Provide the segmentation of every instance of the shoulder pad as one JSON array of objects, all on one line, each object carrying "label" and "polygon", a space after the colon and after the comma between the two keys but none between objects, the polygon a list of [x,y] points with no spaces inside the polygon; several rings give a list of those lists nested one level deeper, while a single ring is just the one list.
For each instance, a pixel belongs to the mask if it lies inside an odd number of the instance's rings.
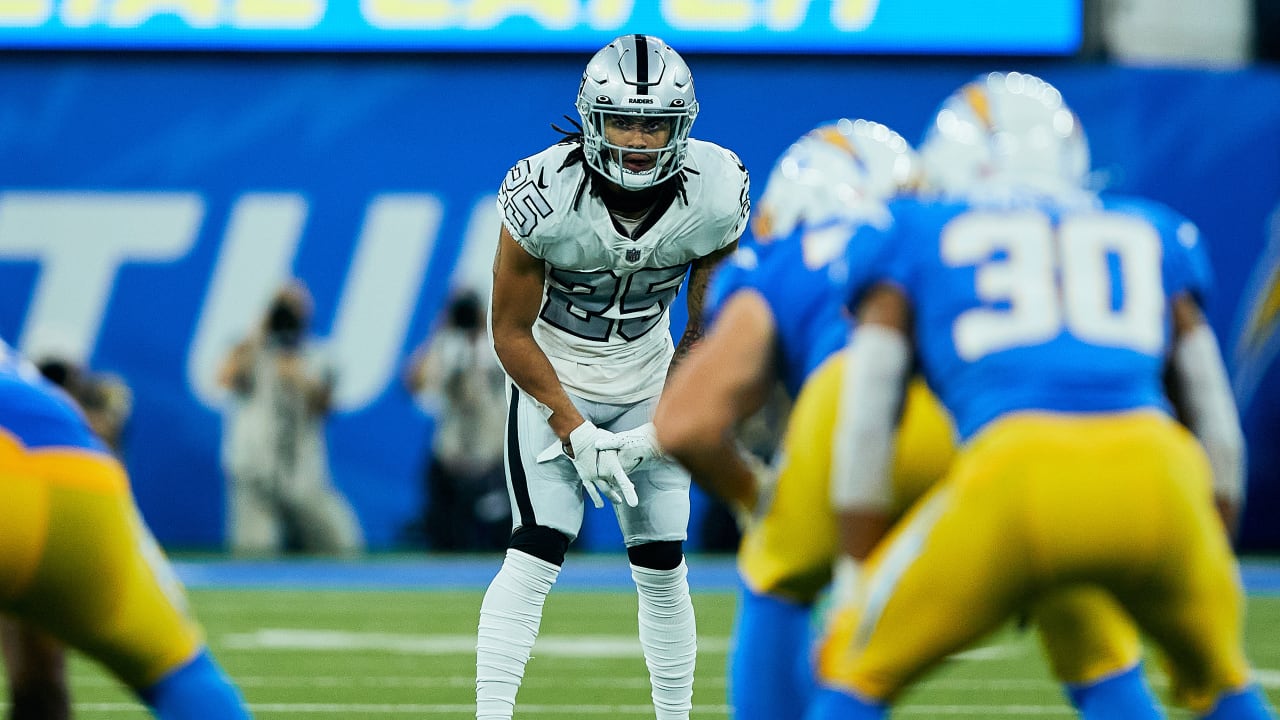
[{"label": "shoulder pad", "polygon": [[568,162],[570,154],[580,148],[579,143],[561,142],[539,153],[521,160],[508,171],[498,192],[497,203],[503,223],[514,238],[523,245],[526,240],[555,222],[557,217],[570,209],[578,195],[586,190],[587,170],[581,161]]}]

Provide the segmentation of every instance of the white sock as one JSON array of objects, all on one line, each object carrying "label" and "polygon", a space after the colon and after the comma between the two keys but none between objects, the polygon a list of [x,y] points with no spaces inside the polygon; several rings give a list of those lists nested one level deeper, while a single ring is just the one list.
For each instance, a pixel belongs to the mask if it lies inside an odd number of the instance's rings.
[{"label": "white sock", "polygon": [[692,707],[692,690],[696,656],[696,624],[687,581],[687,567],[684,560],[673,570],[657,570],[631,565],[632,576],[636,584],[639,597],[639,636],[651,678],[652,694],[657,720],[687,720]]},{"label": "white sock", "polygon": [[477,637],[476,716],[477,720],[507,720],[513,717],[515,699],[534,643],[538,634],[544,602],[560,571],[559,567],[517,550],[508,549],[502,567],[487,589],[481,608]]}]

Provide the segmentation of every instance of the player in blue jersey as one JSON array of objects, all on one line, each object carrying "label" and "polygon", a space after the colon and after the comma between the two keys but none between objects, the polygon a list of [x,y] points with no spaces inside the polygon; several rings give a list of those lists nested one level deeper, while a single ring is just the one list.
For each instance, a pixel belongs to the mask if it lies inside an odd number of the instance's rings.
[{"label": "player in blue jersey", "polygon": [[[754,218],[752,239],[714,277],[708,299],[711,333],[671,379],[654,422],[667,452],[696,470],[697,481],[749,516],[737,561],[742,582],[730,659],[729,699],[736,720],[775,720],[800,717],[814,686],[809,657],[813,608],[831,579],[838,552],[836,520],[829,501],[830,432],[834,423],[849,322],[829,273],[852,233],[864,223],[887,224],[884,200],[913,186],[917,161],[906,141],[886,127],[866,120],[843,120],[816,128],[793,144],[776,163]],[[1141,674],[1123,672],[1137,665],[1141,650],[1136,631],[1111,600],[1094,590],[1083,589],[1043,599],[1033,611],[1055,669],[1087,719],[1098,707],[1131,720],[1160,717]],[[921,381],[913,384],[901,421],[893,471],[894,510],[903,509],[943,475],[954,454],[950,420]],[[773,484],[770,471],[749,471],[751,459],[735,450],[734,427],[760,404],[774,382],[781,382],[794,402]]]},{"label": "player in blue jersey", "polygon": [[[830,262],[842,256],[844,244],[858,224],[888,221],[882,201],[913,183],[916,167],[915,153],[898,134],[875,122],[844,119],[817,127],[794,143],[775,164],[753,221],[752,238],[717,273],[709,289],[707,322],[714,330],[671,378],[654,421],[671,455],[687,466],[700,484],[728,502],[746,520],[738,562],[742,583],[729,666],[729,701],[738,719],[797,717],[813,686],[808,657],[812,608],[831,578],[837,548],[834,518],[826,509],[825,469],[831,452],[813,441],[812,426],[831,422],[831,383],[840,379],[839,364],[829,359],[845,342],[849,327],[835,287],[826,277]],[[737,450],[735,427],[764,404],[778,382],[794,402],[778,461],[776,494],[770,471]],[[905,427],[922,451],[905,455],[904,484],[927,485],[945,469],[951,446],[949,421],[925,394]],[[811,377],[821,378],[804,394],[800,387]]]},{"label": "player in blue jersey", "polygon": [[250,717],[239,692],[208,652],[200,626],[191,618],[181,586],[137,513],[123,466],[95,434],[69,395],[41,377],[38,370],[0,341],[0,612],[41,630],[98,661],[135,692],[160,720],[242,720]]},{"label": "player in blue jersey", "polygon": [[[1166,655],[1176,701],[1204,719],[1273,717],[1251,676],[1242,648],[1243,596],[1231,547],[1210,498],[1239,499],[1241,435],[1218,346],[1198,307],[1209,276],[1194,225],[1155,202],[1102,199],[1082,189],[1089,158],[1079,122],[1052,86],[1029,75],[993,73],[963,87],[942,104],[920,149],[929,179],[944,193],[937,201],[897,200],[888,229],[864,229],[848,244],[848,297],[859,321],[848,346],[832,497],[841,512],[843,549],[854,557],[867,557],[862,581],[824,637],[818,660],[819,691],[806,716],[807,720],[883,718],[902,691],[948,655],[967,646],[1049,593],[1090,583],[1111,593]],[[863,533],[888,522],[893,431],[905,384],[917,367],[955,419],[963,446],[949,473],[879,542]],[[1173,419],[1164,386],[1166,371],[1187,427]]]}]

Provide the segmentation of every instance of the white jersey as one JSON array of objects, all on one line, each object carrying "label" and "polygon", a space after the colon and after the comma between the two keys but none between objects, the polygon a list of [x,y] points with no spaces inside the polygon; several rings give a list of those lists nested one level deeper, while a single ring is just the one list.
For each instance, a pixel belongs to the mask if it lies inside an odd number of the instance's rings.
[{"label": "white jersey", "polygon": [[565,157],[580,145],[566,141],[517,163],[507,174],[497,200],[505,228],[526,251],[545,262],[544,299],[533,333],[567,390],[582,397],[605,403],[631,403],[660,394],[674,349],[669,330],[669,310],[692,262],[734,242],[743,233],[749,212],[748,173],[733,153],[712,143],[690,139],[683,175],[683,189],[666,208],[659,206],[637,226],[634,238],[619,231],[603,201],[591,192],[587,166],[579,161],[565,168]]}]

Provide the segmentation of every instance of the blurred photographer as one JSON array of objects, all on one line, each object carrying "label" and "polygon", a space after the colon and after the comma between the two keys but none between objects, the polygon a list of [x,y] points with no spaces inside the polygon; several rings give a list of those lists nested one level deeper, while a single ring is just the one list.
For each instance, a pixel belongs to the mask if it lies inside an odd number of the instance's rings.
[{"label": "blurred photographer", "polygon": [[271,554],[285,550],[323,554],[353,554],[363,550],[363,535],[352,508],[332,484],[323,427],[329,413],[336,375],[323,360],[309,331],[312,306],[309,291],[297,279],[283,286],[271,300],[258,329],[234,348],[219,370],[219,383],[231,391],[235,399],[224,430],[223,461],[229,480],[228,535],[230,549],[241,554]]},{"label": "blurred photographer", "polygon": [[511,531],[511,513],[503,465],[504,426],[506,414],[505,375],[492,350],[482,297],[472,290],[455,292],[443,314],[443,321],[414,352],[404,368],[404,386],[434,415],[435,423],[430,452],[423,469],[424,507],[416,523],[429,549],[447,551],[499,550],[505,547]]},{"label": "blurred photographer", "polygon": [[52,355],[39,361],[37,367],[45,378],[66,390],[84,412],[91,428],[107,445],[114,454],[122,457],[125,428],[133,410],[133,395],[130,386],[120,377],[111,373],[90,371],[71,361]]}]

